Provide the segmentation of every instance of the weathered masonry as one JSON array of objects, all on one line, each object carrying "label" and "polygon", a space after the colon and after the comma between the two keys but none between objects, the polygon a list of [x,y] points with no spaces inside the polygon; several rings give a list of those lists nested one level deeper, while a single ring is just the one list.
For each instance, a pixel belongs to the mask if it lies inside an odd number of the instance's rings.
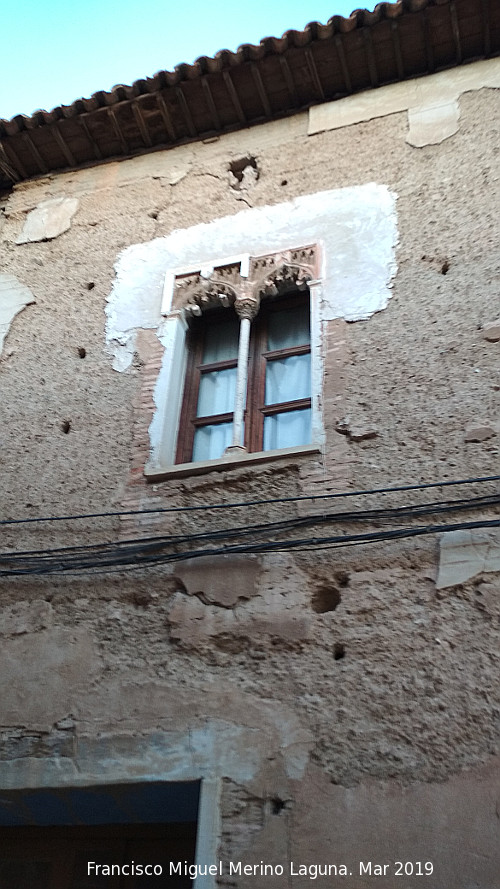
[{"label": "weathered masonry", "polygon": [[378,876],[386,887],[497,889],[500,870],[499,499],[500,288],[498,135],[500,74],[500,5],[489,0],[405,0],[273,38],[53,110],[0,122],[0,438],[2,443],[0,581],[0,886],[45,889],[166,886],[305,887],[338,879],[348,889],[368,889]]}]

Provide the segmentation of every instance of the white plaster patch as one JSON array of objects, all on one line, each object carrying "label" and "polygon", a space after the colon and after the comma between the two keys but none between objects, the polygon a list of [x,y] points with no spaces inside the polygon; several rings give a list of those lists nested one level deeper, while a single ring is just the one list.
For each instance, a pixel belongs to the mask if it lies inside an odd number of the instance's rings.
[{"label": "white plaster patch", "polygon": [[323,104],[309,109],[308,136],[401,112],[408,111],[409,130],[406,141],[415,147],[421,147],[428,144],[438,144],[458,131],[459,123],[459,98],[463,93],[484,88],[500,88],[500,59],[491,59],[460,67],[447,71],[387,86],[379,89],[366,91],[337,101]]},{"label": "white plaster patch", "polygon": [[500,572],[500,531],[485,529],[473,529],[448,532],[442,535],[440,543],[440,558],[438,574],[436,584],[437,590],[463,583],[481,573]]},{"label": "white plaster patch", "polygon": [[50,240],[70,229],[72,219],[80,203],[77,198],[58,197],[40,202],[36,208],[28,213],[21,233],[15,244],[22,244]]},{"label": "white plaster patch", "polygon": [[0,276],[0,356],[2,352],[4,341],[14,317],[18,313],[28,305],[35,303],[35,298],[31,291],[14,276],[3,272]]},{"label": "white plaster patch", "polygon": [[350,321],[364,320],[385,307],[391,295],[391,281],[396,272],[395,251],[397,240],[396,197],[385,185],[372,184],[317,193],[274,206],[252,209],[187,229],[174,231],[168,237],[129,247],[120,255],[116,264],[116,279],[108,301],[106,337],[115,370],[125,370],[131,364],[137,328],[156,328],[163,342],[161,308],[163,285],[166,273],[179,268],[199,268],[222,257],[243,254],[260,255],[310,243],[319,243],[322,251],[322,295],[320,303],[320,322],[340,318]]},{"label": "white plaster patch", "polygon": [[409,130],[406,142],[416,147],[421,147],[431,144],[438,144],[458,132],[460,111],[458,100],[422,108],[409,108],[408,113]]}]

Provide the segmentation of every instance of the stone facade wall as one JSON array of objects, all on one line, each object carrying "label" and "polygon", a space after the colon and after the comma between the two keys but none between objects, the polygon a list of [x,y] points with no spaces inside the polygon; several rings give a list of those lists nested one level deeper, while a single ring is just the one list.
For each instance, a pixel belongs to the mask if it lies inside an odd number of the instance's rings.
[{"label": "stone facade wall", "polygon": [[[2,517],[19,519],[291,498],[498,474],[500,343],[483,330],[500,316],[498,240],[498,91],[486,89],[460,97],[460,130],[440,144],[415,148],[406,143],[406,114],[399,113],[307,136],[307,114],[183,148],[22,184],[3,201],[0,271],[29,288],[34,300],[10,319],[0,363],[1,404]],[[343,881],[354,889],[372,885],[373,877],[358,874],[356,861],[434,861],[434,874],[423,881],[428,888],[498,888],[498,808],[500,701],[498,678],[498,572],[437,590],[438,540],[433,535],[351,547],[208,559],[109,574],[0,578],[0,672],[4,686],[0,708],[0,786],[32,787],[179,776],[221,779],[220,855],[252,862],[347,862],[354,874]],[[104,344],[105,308],[119,251],[193,225],[307,194],[372,182],[385,185],[398,196],[398,269],[390,305],[364,322],[329,321],[325,334],[325,454],[151,484],[143,476],[154,384],[163,351],[153,330],[141,332],[129,371],[115,372]],[[452,497],[446,488],[424,492],[365,495],[350,500],[281,502],[236,509],[82,518],[77,521],[2,526],[2,550],[28,550],[170,533],[197,533],[319,513],[404,505]],[[70,219],[59,219],[60,234],[26,243],[21,235],[27,214],[46,200],[72,199]],[[242,157],[255,157],[259,177],[235,189],[228,166]],[[352,518],[336,519],[333,532],[350,534],[384,525],[360,525]],[[310,875],[275,878],[272,886],[310,886]],[[498,484],[460,488],[455,498],[496,492]],[[231,877],[236,887],[262,885],[257,878]],[[383,886],[403,885],[391,869]],[[489,506],[480,514],[494,520],[499,512]],[[303,535],[326,532],[321,525]]]}]

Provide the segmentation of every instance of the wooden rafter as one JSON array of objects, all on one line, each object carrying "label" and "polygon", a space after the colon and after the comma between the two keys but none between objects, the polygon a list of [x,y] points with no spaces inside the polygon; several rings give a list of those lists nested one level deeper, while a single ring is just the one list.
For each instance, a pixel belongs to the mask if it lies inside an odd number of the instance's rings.
[{"label": "wooden rafter", "polygon": [[325,96],[323,88],[320,80],[319,75],[315,61],[311,50],[309,48],[305,50],[305,54],[310,74],[320,99],[323,101],[325,100]]},{"label": "wooden rafter", "polygon": [[246,117],[243,111],[235,86],[229,71],[225,70],[223,73],[223,79],[240,122],[246,124],[247,122]]},{"label": "wooden rafter", "polygon": [[455,47],[457,64],[461,64],[462,60],[462,50],[459,26],[456,8],[455,0],[451,0],[449,10],[450,8],[450,13],[451,25]]},{"label": "wooden rafter", "polygon": [[77,166],[77,162],[73,155],[60,131],[58,123],[56,122],[50,127],[50,131],[57,143],[68,163],[68,165],[72,167]]},{"label": "wooden rafter", "polygon": [[202,87],[212,119],[215,130],[221,130],[221,121],[218,113],[216,107],[207,77],[204,74],[201,79]]},{"label": "wooden rafter", "polygon": [[363,38],[365,49],[365,53],[369,72],[370,80],[372,88],[376,88],[379,84],[379,80],[373,48],[372,36],[371,31],[367,28],[363,28]]},{"label": "wooden rafter", "polygon": [[27,145],[39,169],[39,172],[45,173],[49,173],[49,168],[44,160],[30,135],[26,130],[21,135],[22,139]]},{"label": "wooden rafter", "polygon": [[345,85],[347,93],[352,93],[352,85],[343,44],[342,35],[336,34],[334,39],[343,75]]},{"label": "wooden rafter", "polygon": [[85,115],[79,115],[76,119],[83,130],[87,139],[93,150],[96,159],[101,160],[103,156],[97,143],[90,131],[87,123]]},{"label": "wooden rafter", "polygon": [[107,110],[108,118],[111,120],[114,132],[122,148],[122,152],[126,155],[130,153],[128,145],[126,141],[123,133],[120,127],[115,113],[113,109],[108,107]]},{"label": "wooden rafter", "polygon": [[398,77],[402,80],[405,75],[402,55],[401,48],[401,44],[399,30],[399,26],[397,20],[391,20],[391,34],[395,59],[398,73]]},{"label": "wooden rafter", "polygon": [[146,124],[139,105],[139,100],[137,100],[132,102],[132,111],[143,141],[147,147],[152,147],[152,141]]},{"label": "wooden rafter", "polygon": [[174,126],[173,125],[172,120],[164,99],[162,95],[159,92],[154,95],[163,120],[167,134],[172,142],[175,142],[177,138]]},{"label": "wooden rafter", "polygon": [[251,63],[251,72],[259,94],[260,99],[264,109],[265,115],[268,117],[272,117],[272,110],[263,82],[260,72],[255,64]]},{"label": "wooden rafter", "polygon": [[288,89],[290,96],[295,105],[300,105],[299,101],[290,67],[287,60],[284,56],[280,56],[279,59],[281,68],[283,75],[284,80]]},{"label": "wooden rafter", "polygon": [[14,181],[19,181],[28,177],[25,169],[18,157],[14,156],[8,144],[4,145],[0,141],[0,151],[2,168],[5,172],[8,178]]},{"label": "wooden rafter", "polygon": [[184,116],[189,133],[192,137],[196,137],[197,133],[191,113],[185,96],[181,86],[178,86],[175,91],[180,106]]}]

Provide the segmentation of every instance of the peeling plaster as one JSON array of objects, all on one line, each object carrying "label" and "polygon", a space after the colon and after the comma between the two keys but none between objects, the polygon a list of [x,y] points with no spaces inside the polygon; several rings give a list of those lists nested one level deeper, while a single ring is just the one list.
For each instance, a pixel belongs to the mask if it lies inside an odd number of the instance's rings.
[{"label": "peeling plaster", "polygon": [[115,370],[124,371],[131,365],[137,328],[156,328],[162,340],[161,300],[165,274],[179,268],[199,267],[225,257],[247,253],[259,255],[309,243],[319,243],[322,251],[322,296],[320,304],[321,322],[341,318],[350,321],[364,320],[386,307],[391,294],[391,281],[396,272],[395,249],[397,241],[396,196],[384,185],[370,184],[307,195],[278,205],[252,209],[183,230],[175,230],[168,237],[129,247],[120,255],[116,264],[116,279],[108,300],[106,339]]},{"label": "peeling plaster", "polygon": [[500,531],[477,529],[448,532],[441,537],[440,546],[440,558],[436,588],[441,589],[463,583],[482,573],[500,572]]},{"label": "peeling plaster", "polygon": [[23,310],[27,305],[35,303],[35,298],[31,291],[14,276],[6,273],[0,273],[0,355],[1,355],[5,338],[10,328],[12,321],[16,314]]},{"label": "peeling plaster", "polygon": [[72,219],[80,203],[77,198],[58,197],[40,202],[35,209],[28,213],[21,234],[16,240],[16,245],[51,240],[70,229]]},{"label": "peeling plaster", "polygon": [[407,111],[409,128],[405,142],[415,147],[439,143],[458,132],[460,115],[459,98],[463,93],[484,88],[500,88],[500,59],[491,59],[432,75],[386,86],[381,89],[371,90],[333,102],[311,108],[309,112],[308,136],[401,112]]}]

